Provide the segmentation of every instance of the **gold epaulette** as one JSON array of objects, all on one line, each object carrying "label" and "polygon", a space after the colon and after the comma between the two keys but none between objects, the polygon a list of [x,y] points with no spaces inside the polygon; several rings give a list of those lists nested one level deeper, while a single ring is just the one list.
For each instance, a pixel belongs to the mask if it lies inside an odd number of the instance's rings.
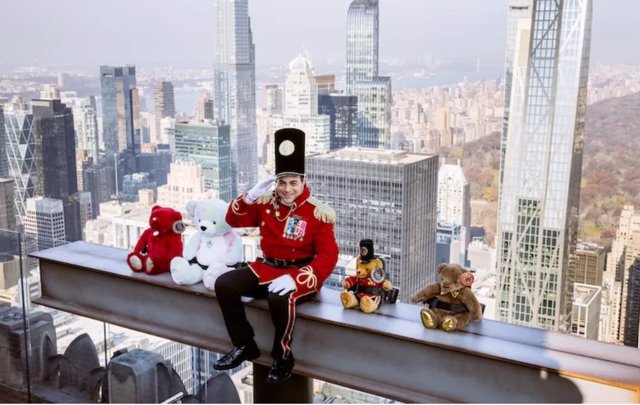
[{"label": "gold epaulette", "polygon": [[273,193],[271,192],[264,194],[257,199],[256,202],[258,204],[267,204],[271,202],[274,197]]},{"label": "gold epaulette", "polygon": [[316,198],[312,196],[306,200],[310,203],[315,206],[314,213],[315,218],[324,222],[334,224],[336,220],[336,214],[334,210],[330,207]]}]

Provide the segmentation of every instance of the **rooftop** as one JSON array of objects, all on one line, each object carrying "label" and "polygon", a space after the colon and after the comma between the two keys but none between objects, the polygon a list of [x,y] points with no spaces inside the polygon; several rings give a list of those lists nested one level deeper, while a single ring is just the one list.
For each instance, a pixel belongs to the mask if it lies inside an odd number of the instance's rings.
[{"label": "rooftop", "polygon": [[350,147],[312,156],[315,159],[339,160],[362,161],[379,164],[391,164],[406,165],[421,161],[432,157],[435,155],[417,154],[413,154],[398,150],[385,150],[368,148],[354,147]]}]

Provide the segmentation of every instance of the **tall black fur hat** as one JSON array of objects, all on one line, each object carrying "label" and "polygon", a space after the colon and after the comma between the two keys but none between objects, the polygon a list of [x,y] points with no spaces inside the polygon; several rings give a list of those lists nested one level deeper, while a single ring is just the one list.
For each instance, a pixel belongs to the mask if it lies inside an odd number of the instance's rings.
[{"label": "tall black fur hat", "polygon": [[305,176],[305,133],[301,130],[294,128],[283,128],[276,131],[274,135],[275,143],[275,172],[276,176],[293,175]]},{"label": "tall black fur hat", "polygon": [[367,262],[373,259],[374,257],[374,248],[373,241],[370,239],[364,239],[359,242],[360,251],[360,260],[363,262]]}]

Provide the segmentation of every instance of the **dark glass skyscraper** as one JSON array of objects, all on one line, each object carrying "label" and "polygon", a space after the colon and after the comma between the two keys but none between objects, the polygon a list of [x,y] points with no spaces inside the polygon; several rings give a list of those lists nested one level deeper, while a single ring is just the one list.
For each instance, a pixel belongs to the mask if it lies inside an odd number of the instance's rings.
[{"label": "dark glass skyscraper", "polygon": [[32,100],[33,120],[33,128],[35,143],[35,155],[38,173],[36,185],[36,195],[63,201],[66,241],[74,241],[82,239],[82,230],[80,224],[80,215],[78,197],[75,143],[75,134],[71,109],[62,104],[60,100]]},{"label": "dark glass skyscraper", "polygon": [[357,130],[358,126],[357,103],[357,97],[352,95],[336,94],[334,93],[330,94],[318,94],[318,114],[327,115],[330,117],[330,150],[333,150],[357,145]]},{"label": "dark glass skyscraper", "polygon": [[106,156],[111,159],[115,153],[128,152],[132,157],[140,151],[139,96],[136,84],[136,77],[135,66],[100,66],[100,73],[102,96],[103,128],[103,136]]},{"label": "dark glass skyscraper", "polygon": [[629,272],[627,289],[626,316],[624,328],[625,328],[624,337],[624,345],[635,347],[639,347],[640,321],[640,256],[637,256],[630,267]]}]

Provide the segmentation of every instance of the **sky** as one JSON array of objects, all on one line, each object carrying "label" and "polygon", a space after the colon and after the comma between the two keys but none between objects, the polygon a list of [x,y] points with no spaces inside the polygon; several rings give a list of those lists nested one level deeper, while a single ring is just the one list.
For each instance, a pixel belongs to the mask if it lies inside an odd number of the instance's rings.
[{"label": "sky", "polygon": [[[135,64],[141,66],[183,66],[208,67],[211,63],[213,1],[207,0],[1,0],[0,13],[3,17],[0,32],[0,65],[95,66],[102,64]],[[442,58],[478,59],[487,64],[503,64],[508,0],[380,0],[380,59],[418,59],[429,55]],[[250,13],[256,48],[256,65],[283,65],[299,54],[309,57],[313,63],[344,63],[346,42],[346,16],[350,0],[250,0]],[[640,0],[593,0],[593,17],[591,58],[593,62],[640,64],[640,54],[637,50],[640,39],[640,25],[636,22],[640,11]]]}]

